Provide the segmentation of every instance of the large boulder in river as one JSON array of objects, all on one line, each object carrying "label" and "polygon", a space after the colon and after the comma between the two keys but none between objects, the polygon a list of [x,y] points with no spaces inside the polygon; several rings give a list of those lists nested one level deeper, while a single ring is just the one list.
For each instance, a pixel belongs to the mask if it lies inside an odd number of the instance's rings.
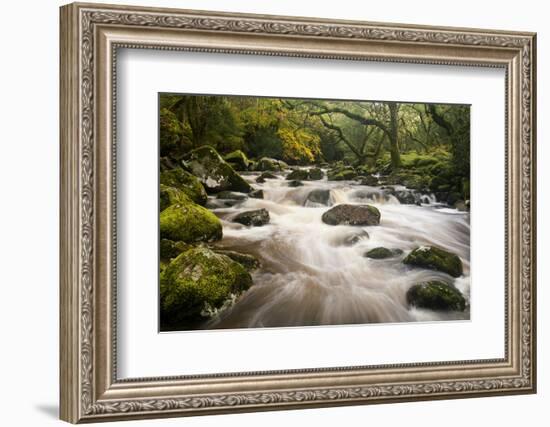
[{"label": "large boulder in river", "polygon": [[235,216],[232,221],[247,226],[262,226],[268,223],[270,219],[269,212],[264,208],[256,210],[242,212]]},{"label": "large boulder in river", "polygon": [[327,224],[332,225],[358,225],[362,226],[379,225],[380,221],[380,212],[376,207],[369,205],[358,205],[340,204],[330,209],[322,215],[322,221]]},{"label": "large boulder in river", "polygon": [[266,157],[261,157],[263,158],[259,159],[255,167],[255,170],[260,171],[282,171],[288,168],[288,165],[284,161]]},{"label": "large boulder in river", "polygon": [[248,170],[251,162],[247,157],[245,153],[240,150],[236,150],[224,156],[224,160],[232,166],[235,170],[240,171],[244,171]]},{"label": "large boulder in river", "polygon": [[456,287],[439,281],[431,281],[420,283],[413,286],[408,290],[406,296],[408,304],[416,307],[441,311],[464,311],[466,307],[466,302],[464,297]]},{"label": "large boulder in river", "polygon": [[181,241],[186,243],[205,242],[212,242],[222,239],[222,226],[220,220],[211,212],[207,209],[194,203],[183,194],[180,200],[164,209],[160,214],[160,238],[175,241]]},{"label": "large boulder in river", "polygon": [[183,169],[178,167],[173,169],[163,171],[160,175],[160,184],[163,185],[176,188],[182,191],[194,202],[204,206],[207,200],[207,195],[205,190],[199,179]]},{"label": "large boulder in river", "polygon": [[207,191],[214,193],[227,190],[248,193],[252,191],[252,187],[226,162],[220,156],[215,149],[209,146],[202,146],[190,152],[188,159],[185,163],[187,167],[202,183]]},{"label": "large boulder in river", "polygon": [[311,191],[308,195],[305,202],[309,202],[313,203],[327,206],[329,205],[330,195],[330,190],[326,189],[316,189]]},{"label": "large boulder in river", "polygon": [[221,309],[230,305],[233,300],[252,285],[252,279],[246,268],[226,255],[218,254],[205,247],[191,247],[171,261],[161,275],[160,284],[161,325],[164,330],[177,329],[190,329],[198,326]]},{"label": "large boulder in river", "polygon": [[403,262],[409,265],[440,271],[448,274],[453,277],[460,277],[463,273],[463,269],[462,262],[458,256],[454,254],[433,246],[422,246],[415,249],[407,255]]}]

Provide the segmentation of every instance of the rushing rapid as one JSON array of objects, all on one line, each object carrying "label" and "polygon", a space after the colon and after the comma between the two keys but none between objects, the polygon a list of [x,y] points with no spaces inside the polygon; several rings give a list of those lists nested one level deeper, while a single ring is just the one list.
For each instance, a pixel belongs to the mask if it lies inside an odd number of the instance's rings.
[{"label": "rushing rapid", "polygon": [[[291,188],[282,175],[259,185],[254,181],[259,173],[249,173],[245,178],[263,191],[264,199],[249,198],[230,207],[226,206],[218,199],[211,198],[208,205],[222,221],[224,238],[217,246],[257,256],[262,266],[252,273],[254,285],[229,308],[222,312],[208,324],[208,328],[270,327],[451,320],[469,319],[470,283],[470,214],[438,204],[433,196],[423,196],[419,204],[401,204],[397,198],[380,188],[361,185],[351,181],[304,181],[302,186]],[[406,291],[415,284],[435,279],[452,284],[461,291],[468,303],[465,312],[433,311],[409,307],[406,300]],[[407,266],[402,262],[407,253],[420,245],[433,245],[458,255],[463,262],[464,275],[455,279],[441,272]],[[381,213],[380,226],[334,226],[323,223],[321,217],[330,207],[341,203],[374,205]],[[260,227],[247,227],[231,221],[238,213],[263,208],[269,211],[270,223]],[[369,250],[381,246],[404,251],[401,255],[387,259],[370,259],[363,255]],[[320,203],[307,198],[313,190],[328,190],[328,202]]]}]

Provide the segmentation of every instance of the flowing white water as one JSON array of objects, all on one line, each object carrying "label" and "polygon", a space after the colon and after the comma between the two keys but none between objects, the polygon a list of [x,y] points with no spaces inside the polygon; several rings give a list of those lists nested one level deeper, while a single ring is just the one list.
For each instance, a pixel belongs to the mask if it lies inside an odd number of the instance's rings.
[{"label": "flowing white water", "polygon": [[[385,196],[380,187],[361,186],[353,182],[305,181],[301,187],[291,188],[283,176],[258,185],[254,179],[260,174],[249,174],[244,177],[256,187],[264,190],[264,199],[250,198],[231,207],[213,208],[214,212],[222,219],[224,237],[218,246],[255,255],[263,266],[251,274],[255,283],[234,305],[208,324],[207,328],[231,328],[327,325],[361,323],[452,320],[469,318],[469,308],[464,312],[441,312],[409,308],[406,301],[406,292],[413,284],[435,279],[454,284],[464,295],[469,305],[470,274],[469,253],[470,231],[469,214],[437,205],[433,197],[423,198],[423,205],[403,205],[393,196]],[[380,226],[334,226],[323,224],[321,217],[330,207],[307,201],[308,194],[314,189],[325,189],[330,191],[329,205],[371,203],[381,211]],[[464,275],[456,279],[439,272],[406,266],[402,261],[409,251],[420,245],[434,245],[457,254],[463,262]],[[237,213],[262,208],[269,210],[270,224],[260,227],[246,227],[230,221]],[[403,254],[389,259],[377,260],[364,257],[366,251],[379,246],[403,250]],[[355,235],[355,244],[349,243]],[[210,200],[211,205],[220,200]]]}]

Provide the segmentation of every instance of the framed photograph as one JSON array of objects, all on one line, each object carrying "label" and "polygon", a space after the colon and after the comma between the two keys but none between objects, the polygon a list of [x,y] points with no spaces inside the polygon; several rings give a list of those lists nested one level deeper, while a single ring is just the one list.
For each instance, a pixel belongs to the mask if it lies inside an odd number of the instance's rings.
[{"label": "framed photograph", "polygon": [[71,423],[527,393],[536,392],[536,311],[535,34],[528,33],[88,4],[73,4],[61,7],[61,217],[60,350],[61,418]]}]

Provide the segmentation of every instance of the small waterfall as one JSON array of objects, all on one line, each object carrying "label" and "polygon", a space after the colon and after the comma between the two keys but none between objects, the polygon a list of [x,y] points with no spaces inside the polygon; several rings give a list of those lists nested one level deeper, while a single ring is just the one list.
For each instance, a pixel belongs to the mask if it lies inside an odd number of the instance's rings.
[{"label": "small waterfall", "polygon": [[[391,189],[358,185],[354,182],[312,181],[303,181],[303,185],[295,188],[289,186],[283,176],[256,185],[257,173],[247,173],[244,178],[264,191],[264,199],[249,198],[232,206],[225,206],[217,200],[209,200],[209,205],[222,220],[224,237],[220,243],[222,247],[255,255],[263,266],[252,273],[254,285],[230,308],[223,312],[209,324],[208,328],[271,327],[386,322],[450,320],[469,318],[469,311],[448,313],[409,308],[406,302],[406,291],[416,283],[434,279],[453,284],[461,290],[469,303],[469,260],[470,234],[469,213],[441,207],[433,195],[415,194],[417,204],[400,204],[398,191],[412,191],[398,185]],[[434,245],[457,254],[463,260],[464,276],[457,279],[435,271],[409,268],[401,262],[409,251],[420,245]],[[355,226],[331,226],[323,223],[321,217],[331,206],[342,203],[355,204],[371,203],[381,211],[380,226],[359,227]],[[231,222],[231,218],[240,212],[263,208],[270,212],[270,223],[261,227],[247,227]],[[402,250],[403,254],[384,260],[368,259],[364,255],[367,251],[378,246]],[[317,192],[315,197],[310,196],[313,191]]]}]

